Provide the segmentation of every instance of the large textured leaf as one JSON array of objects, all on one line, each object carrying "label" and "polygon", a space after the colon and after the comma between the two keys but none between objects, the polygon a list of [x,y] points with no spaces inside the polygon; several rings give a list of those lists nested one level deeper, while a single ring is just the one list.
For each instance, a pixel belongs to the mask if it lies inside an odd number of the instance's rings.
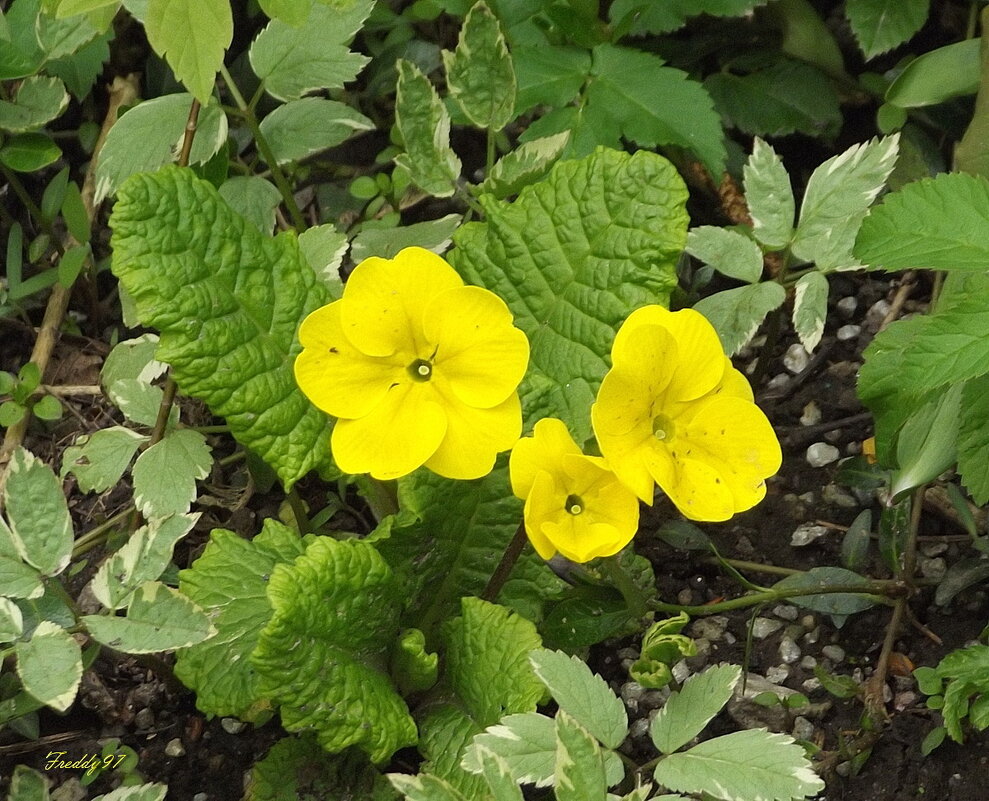
[{"label": "large textured leaf", "polygon": [[616,330],[633,309],[651,303],[665,304],[676,282],[675,265],[686,239],[685,187],[673,167],[664,158],[642,150],[632,156],[621,152],[601,149],[585,159],[557,163],[543,182],[524,188],[513,204],[482,196],[488,222],[464,225],[454,236],[456,247],[449,255],[451,262],[469,282],[487,287],[504,298],[531,344],[530,368],[522,387],[524,413],[530,426],[543,415],[564,418],[580,443],[591,435],[587,411],[608,366],[607,358]]},{"label": "large textured leaf", "polygon": [[919,30],[927,18],[931,0],[847,0],[846,13],[853,32],[867,59],[885,52],[903,43]]},{"label": "large textured leaf", "polygon": [[690,677],[679,692],[673,693],[650,725],[650,737],[661,753],[671,754],[695,737],[731,698],[733,690],[741,675],[741,668],[733,665],[721,665],[709,668],[702,673]]},{"label": "large textured leaf", "polygon": [[261,455],[274,468],[287,488],[314,466],[328,461],[328,420],[299,392],[292,374],[292,359],[297,352],[296,329],[307,313],[330,299],[304,259],[294,235],[283,234],[271,239],[229,209],[210,184],[195,177],[190,171],[168,167],[153,175],[134,175],[121,190],[112,216],[113,270],[134,299],[142,322],[161,331],[158,357],[172,365],[174,377],[184,392],[205,401],[214,413],[226,417],[235,438]]},{"label": "large textured leaf", "polygon": [[180,590],[205,611],[218,631],[215,637],[182,650],[176,659],[175,675],[196,692],[196,706],[204,712],[216,715],[232,715],[248,721],[262,720],[269,715],[271,706],[259,693],[257,673],[250,660],[263,628],[271,619],[272,607],[267,597],[268,580],[277,564],[290,563],[305,551],[305,542],[292,530],[275,520],[265,519],[263,530],[251,541],[224,529],[214,529],[203,555],[190,568],[180,572]]},{"label": "large textured leaf", "polygon": [[399,630],[398,618],[402,602],[394,574],[371,544],[357,540],[341,541],[321,537],[293,565],[277,564],[269,582],[268,597],[275,612],[262,633],[252,660],[260,678],[259,693],[281,705],[282,724],[290,731],[314,729],[321,745],[334,753],[356,744],[376,762],[384,762],[395,750],[416,743],[416,727],[386,670],[388,654]]},{"label": "large textured leaf", "polygon": [[39,701],[61,712],[65,712],[74,701],[82,674],[81,650],[79,644],[63,629],[55,623],[43,621],[35,629],[29,641],[18,642],[16,646],[17,662],[17,673],[26,691]]},{"label": "large textured leaf", "polygon": [[[73,541],[73,527],[61,485],[51,469],[22,447],[14,453],[9,466],[8,480],[4,488],[4,503],[9,524],[0,535],[8,536],[17,555],[45,575],[55,576],[69,564]],[[10,548],[2,548],[6,553]]]},{"label": "large textured leaf", "polygon": [[216,74],[222,65],[225,50],[230,45],[233,34],[233,19],[230,4],[225,0],[148,0],[145,25],[148,41],[157,53],[165,58],[175,75],[201,103],[205,104],[211,95]]}]

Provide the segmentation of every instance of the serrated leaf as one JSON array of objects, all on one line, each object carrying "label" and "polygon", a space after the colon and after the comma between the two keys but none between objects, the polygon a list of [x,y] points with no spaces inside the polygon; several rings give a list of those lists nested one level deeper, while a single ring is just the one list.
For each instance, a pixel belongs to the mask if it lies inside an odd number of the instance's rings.
[{"label": "serrated leaf", "polygon": [[398,79],[395,112],[397,124],[406,152],[395,157],[395,163],[407,171],[413,182],[426,192],[437,197],[448,197],[454,193],[455,183],[461,173],[461,162],[449,145],[450,123],[449,114],[429,80],[416,65],[403,59],[398,61]]},{"label": "serrated leaf", "polygon": [[[23,617],[19,608],[7,597],[0,596],[0,643],[9,643],[19,638],[23,632]],[[6,593],[7,588],[4,584],[4,589]],[[0,559],[0,564],[4,560]]]},{"label": "serrated leaf", "polygon": [[300,322],[310,311],[328,301],[329,294],[303,259],[294,235],[286,234],[267,239],[254,226],[230,211],[211,185],[178,168],[165,168],[153,176],[135,175],[121,191],[111,217],[114,272],[134,298],[143,323],[161,330],[160,358],[172,365],[174,378],[185,393],[204,400],[215,414],[225,416],[235,438],[264,458],[288,488],[312,468],[329,460],[329,425],[327,419],[299,392],[292,375],[292,359],[297,352],[296,331]]},{"label": "serrated leaf", "polygon": [[506,762],[516,782],[545,787],[552,783],[555,766],[556,732],[554,719],[534,712],[507,715],[497,724],[489,727],[483,732],[475,736],[465,751],[461,766],[467,771],[478,774],[482,773],[483,769],[478,749],[486,748],[499,755]]},{"label": "serrated leaf", "polygon": [[888,51],[907,41],[922,27],[928,16],[930,0],[848,0],[846,7],[846,14],[853,33],[867,59]]},{"label": "serrated leaf", "polygon": [[593,736],[565,711],[559,711],[556,716],[557,747],[554,780],[556,801],[597,801],[606,796],[607,786],[601,748]]},{"label": "serrated leaf", "polygon": [[109,793],[95,797],[92,801],[164,801],[168,789],[166,785],[146,783],[146,784],[119,787]]},{"label": "serrated leaf", "polygon": [[516,79],[511,57],[497,18],[483,1],[474,4],[463,22],[456,50],[442,52],[450,96],[458,103],[469,120],[477,127],[499,132],[513,117],[516,94]]},{"label": "serrated leaf", "polygon": [[280,105],[264,118],[259,126],[261,133],[267,141],[278,165],[300,160],[312,154],[340,144],[357,133],[374,130],[372,121],[349,106],[341,102],[314,97],[307,97]]},{"label": "serrated leaf", "polygon": [[68,104],[69,96],[62,81],[57,78],[46,76],[30,76],[21,82],[11,101],[0,100],[0,129],[12,133],[19,133],[38,129],[61,114]]},{"label": "serrated leaf", "polygon": [[484,746],[476,748],[476,753],[482,769],[482,774],[495,801],[523,801],[523,797],[520,787],[516,782],[506,761],[497,754]]},{"label": "serrated leaf", "polygon": [[127,653],[138,654],[180,649],[201,642],[216,634],[216,630],[201,609],[178,591],[157,582],[147,582],[136,591],[129,604],[126,617],[91,615],[81,617],[80,622],[85,625],[93,639],[109,647]]},{"label": "serrated leaf", "polygon": [[665,0],[661,3],[655,3],[650,0],[617,0],[612,5],[610,11],[610,19],[616,23],[629,15],[634,15],[629,32],[636,34],[653,33],[663,33],[678,29],[688,18],[701,14],[716,16],[741,16],[756,6],[763,5],[766,0]]},{"label": "serrated leaf", "polygon": [[[121,411],[129,422],[149,428],[155,427],[163,396],[163,390],[159,387],[145,382],[139,379],[120,379],[113,382],[107,389],[107,394],[110,399]],[[179,419],[179,409],[174,405],[169,411],[169,415],[165,430],[173,429]]]},{"label": "serrated leaf", "polygon": [[968,381],[962,391],[961,410],[957,443],[958,470],[961,475],[963,483],[977,505],[981,506],[989,502],[989,428],[985,425],[989,417],[989,376],[984,375]]},{"label": "serrated leaf", "polygon": [[624,705],[601,677],[593,673],[585,662],[577,656],[569,657],[561,651],[543,649],[530,653],[529,658],[537,676],[547,686],[560,708],[608,748],[617,749],[627,734],[628,720]]},{"label": "serrated leaf", "polygon": [[[128,177],[141,172],[152,172],[176,159],[182,142],[193,96],[186,93],[166,95],[141,102],[121,117],[110,130],[100,154],[96,172],[96,202],[115,193]],[[202,106],[189,158],[189,164],[204,164],[215,154],[226,140],[228,131],[226,115],[214,100]]]},{"label": "serrated leaf", "polygon": [[488,222],[463,225],[454,236],[456,247],[447,258],[468,282],[489,288],[505,300],[531,344],[530,366],[521,388],[524,416],[529,425],[544,415],[563,418],[580,443],[591,436],[587,410],[609,365],[608,356],[615,333],[632,308],[651,303],[665,304],[676,282],[675,265],[686,239],[686,189],[670,162],[644,150],[631,155],[602,148],[583,160],[558,162],[543,181],[524,189],[512,204],[481,196]]},{"label": "serrated leaf", "polygon": [[814,170],[808,182],[791,248],[792,253],[799,258],[815,262],[818,268],[825,271],[861,266],[852,254],[852,247],[869,207],[883,187],[896,162],[899,136],[895,135],[854,146],[825,162]]},{"label": "serrated leaf", "polygon": [[814,795],[824,790],[825,784],[813,771],[803,749],[791,737],[762,730],[748,730],[734,733],[703,742],[684,753],[671,754],[660,762],[654,773],[657,782],[674,791],[697,793],[705,792],[724,799],[744,798],[748,801],[788,801]]},{"label": "serrated leaf", "polygon": [[276,221],[276,209],[282,201],[281,193],[270,181],[256,176],[235,176],[226,180],[218,189],[219,194],[236,213],[255,224],[264,235],[271,235]]},{"label": "serrated leaf", "polygon": [[263,631],[251,659],[260,679],[259,692],[281,706],[282,723],[288,731],[314,729],[322,747],[335,753],[355,744],[376,762],[384,762],[396,749],[416,743],[416,726],[382,664],[398,631],[398,614],[402,603],[393,573],[371,544],[355,540],[341,541],[321,537],[292,565],[276,565],[267,591],[274,615]]},{"label": "serrated leaf", "polygon": [[134,591],[147,582],[157,580],[166,569],[171,560],[174,547],[191,529],[198,519],[199,515],[174,515],[161,519],[156,519],[138,529],[132,534],[127,543],[101,565],[90,584],[90,589],[98,601],[111,610],[122,608],[128,604]]},{"label": "serrated leaf", "polygon": [[526,142],[504,156],[494,166],[479,189],[501,199],[517,194],[524,187],[536,182],[544,176],[563,151],[569,139],[569,132],[562,132],[554,135]]},{"label": "serrated leaf", "polygon": [[118,380],[129,379],[149,383],[165,373],[167,366],[154,358],[160,338],[154,334],[148,333],[136,338],[119,342],[111,351],[105,361],[100,374],[101,383],[108,389]]},{"label": "serrated leaf", "polygon": [[266,15],[273,19],[277,19],[296,27],[300,27],[305,23],[310,10],[313,4],[313,0],[259,0],[259,4]]},{"label": "serrated leaf", "polygon": [[829,282],[824,274],[816,270],[804,274],[796,281],[795,288],[793,314],[794,327],[801,342],[807,352],[811,353],[819,343],[822,337],[827,316],[827,306],[829,290]]},{"label": "serrated leaf", "polygon": [[179,429],[167,433],[162,440],[148,448],[137,458],[132,469],[135,505],[147,518],[161,518],[186,513],[196,496],[196,481],[207,477],[212,465],[212,454],[204,435],[192,429]]},{"label": "serrated leaf", "polygon": [[24,765],[17,765],[14,769],[7,801],[49,801],[49,781],[43,774]]},{"label": "serrated leaf", "polygon": [[283,101],[294,100],[320,89],[338,89],[354,79],[368,61],[367,57],[349,50],[349,44],[373,8],[374,0],[357,0],[343,10],[317,2],[313,3],[305,22],[300,28],[275,19],[260,33],[252,44],[249,53],[251,66],[269,94]]},{"label": "serrated leaf", "polygon": [[116,485],[127,468],[137,448],[149,438],[122,426],[113,426],[78,438],[75,444],[66,449],[63,455],[62,477],[71,472],[75,477],[80,490],[84,492],[103,492]]},{"label": "serrated leaf", "polygon": [[61,485],[51,468],[21,447],[14,452],[8,467],[8,478],[3,495],[9,529],[14,546],[19,556],[46,576],[53,576],[62,572],[69,563],[73,542],[72,522]]},{"label": "serrated leaf", "polygon": [[222,65],[225,51],[231,44],[233,33],[233,17],[228,0],[149,0],[144,25],[149,43],[157,54],[165,58],[178,80],[204,105],[210,99],[216,74]]},{"label": "serrated leaf", "polygon": [[443,253],[452,242],[452,236],[464,218],[458,214],[450,214],[438,219],[405,225],[396,228],[380,229],[369,228],[361,231],[354,237],[351,247],[351,258],[355,263],[371,256],[378,256],[382,258],[393,258],[398,252],[406,247],[415,246],[422,247],[437,253]]},{"label": "serrated leaf", "polygon": [[36,23],[40,3],[36,0],[18,0],[8,5],[4,15],[10,35],[9,40],[5,41],[0,49],[0,80],[8,80],[33,75],[44,63],[44,55],[38,40]]},{"label": "serrated leaf", "polygon": [[[34,599],[43,595],[44,589],[40,576],[37,570],[21,561],[19,557],[4,552],[5,547],[0,544],[0,585],[3,589],[4,597]],[[5,530],[5,525],[0,519],[0,538],[4,537],[9,530]]]},{"label": "serrated leaf", "polygon": [[[669,755],[697,736],[731,698],[734,688],[741,676],[741,670],[738,666],[721,664],[708,669],[687,679],[679,692],[673,693],[650,725],[650,738],[659,751]],[[667,784],[672,790],[693,789],[685,788]]]},{"label": "serrated leaf", "polygon": [[270,712],[270,704],[259,694],[257,673],[250,659],[263,629],[271,619],[272,607],[267,597],[268,581],[276,565],[290,562],[305,552],[305,544],[293,530],[273,519],[266,519],[261,533],[251,540],[246,540],[230,531],[215,528],[203,554],[190,568],[180,572],[180,590],[204,610],[217,629],[217,636],[181,651],[176,658],[175,675],[196,692],[196,705],[202,711],[213,715],[234,716],[252,722],[263,720]]},{"label": "serrated leaf", "polygon": [[577,96],[590,71],[591,61],[589,52],[580,48],[541,44],[537,46],[518,47],[513,50],[513,59],[518,85],[516,112],[522,113],[542,103],[557,108],[564,107]]},{"label": "serrated leaf", "polygon": [[38,41],[45,53],[47,61],[72,54],[100,33],[87,16],[80,16],[70,19],[50,16],[49,9],[43,4],[43,10],[37,20]]},{"label": "serrated leaf", "polygon": [[386,774],[394,788],[400,792],[407,801],[468,801],[456,789],[443,779],[433,775],[423,774],[416,776],[404,774]]},{"label": "serrated leaf", "polygon": [[755,283],[761,278],[763,265],[763,256],[759,245],[751,239],[736,231],[713,226],[700,226],[689,230],[685,250],[696,258],[709,265],[724,275],[748,283]]},{"label": "serrated leaf", "polygon": [[17,673],[26,692],[42,703],[60,712],[66,711],[73,704],[83,671],[80,645],[61,626],[49,621],[43,621],[34,629],[30,640],[18,642],[15,648],[17,659]]},{"label": "serrated leaf", "polygon": [[726,353],[733,356],[752,339],[768,313],[780,307],[784,302],[786,294],[782,286],[774,281],[767,281],[713,294],[698,301],[693,307],[709,320],[718,333]]},{"label": "serrated leaf", "polygon": [[[333,300],[337,300],[342,296],[343,288],[340,272],[340,267],[348,248],[347,235],[339,231],[330,223],[309,228],[299,236],[299,246],[308,263]],[[354,262],[361,259],[354,258]]]},{"label": "serrated leaf", "polygon": [[784,248],[789,244],[793,231],[795,207],[791,182],[782,161],[770,145],[758,137],[754,139],[752,152],[743,169],[744,184],[746,200],[753,223],[753,233],[758,241],[770,248]]}]

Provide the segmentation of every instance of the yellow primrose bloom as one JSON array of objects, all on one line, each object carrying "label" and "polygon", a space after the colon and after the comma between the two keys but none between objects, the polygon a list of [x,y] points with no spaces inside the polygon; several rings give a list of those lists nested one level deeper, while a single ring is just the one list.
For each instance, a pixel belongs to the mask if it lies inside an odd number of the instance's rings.
[{"label": "yellow primrose bloom", "polygon": [[757,504],[765,496],[765,480],[779,469],[782,457],[778,439],[763,412],[755,405],[748,381],[727,360],[715,330],[701,314],[691,309],[673,312],[659,306],[647,306],[632,313],[616,335],[612,350],[612,369],[606,374],[592,409],[592,425],[601,451],[620,479],[644,501],[651,504],[656,483],[687,518],[720,522]]},{"label": "yellow primrose bloom", "polygon": [[585,456],[574,442],[563,422],[554,418],[545,418],[536,423],[532,437],[519,439],[510,456],[510,476],[513,494],[525,500],[524,521],[527,534],[534,548],[542,558],[548,559],[558,552],[570,560],[583,563],[597,557],[614,555],[631,540],[637,530],[639,513],[638,502],[633,493],[618,480],[602,458]]},{"label": "yellow primrose bloom", "polygon": [[404,476],[422,465],[447,478],[474,479],[490,473],[497,453],[511,448],[521,434],[521,409],[516,389],[526,370],[530,349],[524,333],[513,326],[512,314],[502,300],[486,289],[467,285],[442,258],[422,248],[412,247],[400,251],[393,259],[369,258],[360,263],[349,277],[341,299],[312,312],[302,323],[298,334],[303,348],[294,365],[297,384],[316,406],[338,419],[332,435],[331,448],[338,468],[350,474],[369,473],[380,480]]}]

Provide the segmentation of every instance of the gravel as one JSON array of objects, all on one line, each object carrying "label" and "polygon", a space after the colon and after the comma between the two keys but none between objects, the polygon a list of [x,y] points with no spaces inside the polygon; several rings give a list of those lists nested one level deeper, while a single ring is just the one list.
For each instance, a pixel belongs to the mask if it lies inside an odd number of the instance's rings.
[{"label": "gravel", "polygon": [[840,452],[838,448],[826,442],[816,442],[808,447],[806,453],[806,460],[811,467],[822,467],[836,461],[840,456]]},{"label": "gravel", "polygon": [[805,348],[800,343],[795,343],[789,347],[783,357],[783,364],[785,368],[793,374],[797,374],[803,371],[807,366],[809,362],[809,355]]},{"label": "gravel", "polygon": [[828,529],[823,526],[810,523],[805,523],[800,526],[792,533],[790,544],[794,547],[800,547],[805,546],[824,536],[828,533]]}]

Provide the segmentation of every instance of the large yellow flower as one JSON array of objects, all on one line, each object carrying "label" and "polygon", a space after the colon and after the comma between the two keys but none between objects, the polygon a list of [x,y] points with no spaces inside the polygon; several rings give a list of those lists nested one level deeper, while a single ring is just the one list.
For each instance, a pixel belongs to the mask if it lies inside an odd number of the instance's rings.
[{"label": "large yellow flower", "polygon": [[389,479],[405,475],[423,465],[443,476],[461,479],[477,478],[491,471],[497,453],[509,449],[521,434],[521,409],[516,389],[527,368],[529,348],[525,335],[513,326],[511,313],[502,300],[484,288],[468,286],[442,258],[422,248],[404,248],[394,259],[370,258],[360,263],[349,277],[341,299],[311,313],[300,326],[299,336],[303,349],[294,366],[297,383],[317,407],[337,418],[330,445],[337,465],[347,474],[370,473],[374,478]]},{"label": "large yellow flower", "polygon": [[616,554],[633,538],[638,525],[638,502],[633,493],[622,484],[601,458],[585,456],[574,442],[562,420],[546,418],[536,423],[532,437],[517,441],[510,458],[510,476],[513,494],[525,500],[524,519],[527,534],[537,553],[547,560],[557,552],[576,562],[586,562],[594,558]]},{"label": "large yellow flower", "polygon": [[647,503],[652,503],[656,483],[687,518],[720,522],[757,504],[765,496],[765,480],[779,469],[782,457],[778,440],[764,413],[754,404],[750,385],[725,356],[716,332],[704,317],[693,309],[671,312],[657,305],[637,309],[620,328],[612,348],[612,368],[604,378],[592,411],[592,425],[602,453],[622,481]]}]

